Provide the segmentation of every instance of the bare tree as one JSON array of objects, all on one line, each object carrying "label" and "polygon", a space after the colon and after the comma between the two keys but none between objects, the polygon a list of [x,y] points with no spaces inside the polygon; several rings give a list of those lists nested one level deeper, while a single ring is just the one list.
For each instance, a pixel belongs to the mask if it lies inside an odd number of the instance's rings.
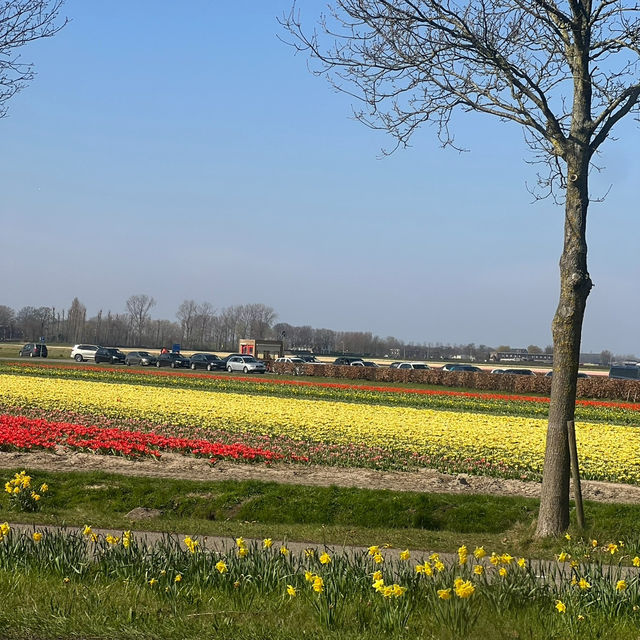
[{"label": "bare tree", "polygon": [[80,342],[83,338],[86,320],[86,308],[76,296],[73,300],[68,312],[67,319],[68,335],[74,343]]},{"label": "bare tree", "polygon": [[627,0],[424,0],[335,0],[315,31],[304,30],[295,6],[281,21],[297,49],[309,53],[317,73],[328,77],[335,87],[358,98],[363,106],[355,115],[368,126],[388,131],[403,146],[422,123],[433,123],[443,145],[455,145],[450,127],[455,111],[477,111],[522,126],[526,140],[545,172],[539,176],[538,198],[550,195],[565,202],[564,246],[560,262],[560,300],[552,323],[554,366],[540,509],[537,528],[538,536],[556,535],[569,525],[569,458],[566,421],[573,419],[583,316],[592,283],[587,267],[586,221],[589,202],[589,174],[593,157],[620,120],[637,109],[640,92],[640,6]]},{"label": "bare tree", "polygon": [[52,37],[67,24],[67,19],[57,20],[64,0],[7,0],[0,3],[0,118],[6,115],[7,111],[6,103],[34,77],[33,65],[21,61],[15,50],[31,42],[44,38]]},{"label": "bare tree", "polygon": [[12,340],[15,329],[15,325],[16,319],[14,310],[12,308],[5,305],[0,305],[0,340]]},{"label": "bare tree", "polygon": [[188,345],[191,343],[192,335],[194,328],[194,323],[197,312],[197,303],[193,300],[185,300],[180,305],[176,314],[176,316],[180,323],[182,330],[182,339],[183,343]]},{"label": "bare tree", "polygon": [[129,297],[126,303],[134,338],[140,340],[144,331],[145,325],[149,318],[149,311],[156,303],[153,297],[150,297],[145,294],[137,294]]}]

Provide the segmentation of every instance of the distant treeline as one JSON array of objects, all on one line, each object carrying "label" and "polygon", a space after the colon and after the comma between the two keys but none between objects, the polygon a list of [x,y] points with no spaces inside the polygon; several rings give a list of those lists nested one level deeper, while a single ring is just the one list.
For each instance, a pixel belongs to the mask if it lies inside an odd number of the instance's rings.
[{"label": "distant treeline", "polygon": [[[143,293],[126,299],[126,313],[99,312],[96,316],[87,318],[86,307],[75,297],[68,309],[49,307],[24,307],[17,311],[8,306],[0,305],[0,341],[16,340],[37,341],[43,336],[48,343],[76,344],[81,343],[135,347],[159,348],[179,343],[185,349],[233,352],[238,349],[238,340],[246,338],[282,339],[287,350],[311,351],[323,355],[348,354],[411,360],[463,358],[467,360],[488,361],[490,353],[496,348],[481,344],[406,343],[394,337],[380,337],[366,331],[338,331],[308,326],[296,326],[283,322],[276,323],[277,314],[272,307],[258,303],[231,306],[217,311],[211,303],[186,300],[177,308],[175,320],[155,319],[150,315],[156,301]],[[498,350],[509,348],[501,344]]]}]

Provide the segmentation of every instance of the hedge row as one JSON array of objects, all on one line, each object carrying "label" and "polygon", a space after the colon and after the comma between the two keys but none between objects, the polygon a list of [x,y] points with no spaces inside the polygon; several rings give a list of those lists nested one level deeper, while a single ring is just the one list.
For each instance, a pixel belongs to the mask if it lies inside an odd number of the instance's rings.
[{"label": "hedge row", "polygon": [[[306,376],[340,378],[373,382],[418,383],[429,385],[523,394],[540,394],[549,396],[551,388],[551,378],[538,374],[531,376],[493,374],[486,372],[450,372],[439,370],[402,370],[385,367],[361,367],[312,364],[272,363],[274,373]],[[601,375],[578,379],[577,397],[635,402],[640,402],[640,382],[631,380],[615,380]]]}]

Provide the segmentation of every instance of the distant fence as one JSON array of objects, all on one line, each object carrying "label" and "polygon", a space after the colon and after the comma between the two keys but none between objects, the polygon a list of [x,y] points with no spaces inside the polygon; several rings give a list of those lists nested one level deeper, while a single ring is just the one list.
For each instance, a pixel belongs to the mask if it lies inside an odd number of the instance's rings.
[{"label": "distant fence", "polygon": [[[340,366],[328,364],[316,364],[272,363],[272,371],[281,374],[339,378],[364,382],[422,383],[428,385],[463,388],[472,390],[516,393],[525,395],[530,393],[549,395],[551,388],[551,378],[540,374],[529,376],[502,374],[493,374],[486,372],[450,372],[437,369],[425,370],[412,370],[381,367]],[[577,393],[578,397],[605,400],[616,400],[634,403],[640,402],[640,381],[612,379],[605,376],[594,376],[589,378],[578,378]]]}]

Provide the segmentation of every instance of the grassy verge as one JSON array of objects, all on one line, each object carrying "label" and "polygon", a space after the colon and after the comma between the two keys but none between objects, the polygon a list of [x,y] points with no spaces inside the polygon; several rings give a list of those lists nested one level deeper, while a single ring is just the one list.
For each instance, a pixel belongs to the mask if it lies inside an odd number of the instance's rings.
[{"label": "grassy verge", "polygon": [[[332,487],[312,487],[251,481],[206,482],[142,478],[101,473],[53,473],[31,472],[34,484],[47,483],[50,489],[41,503],[43,508],[35,514],[11,511],[8,495],[4,492],[0,501],[0,521],[7,521],[80,527],[86,524],[103,528],[179,532],[190,535],[285,539],[320,544],[367,546],[386,542],[394,547],[455,552],[460,545],[479,546],[531,557],[550,557],[568,545],[565,539],[541,543],[532,537],[539,502],[534,499],[481,495],[430,494]],[[582,534],[585,539],[595,538],[603,542],[626,540],[626,552],[633,555],[640,553],[640,537],[633,533],[640,518],[640,505],[616,505],[587,502],[588,529]],[[126,515],[137,506],[160,511],[157,517],[134,522]],[[9,480],[15,471],[4,471],[0,477]]]},{"label": "grassy verge", "polygon": [[[0,531],[0,626],[3,638],[41,640],[66,638],[123,639],[158,638],[187,640],[205,638],[268,640],[318,639],[373,640],[379,637],[429,639],[595,638],[636,639],[640,604],[640,580],[629,560],[640,548],[633,532],[640,513],[640,506],[587,503],[589,529],[571,540],[533,541],[532,534],[538,501],[511,497],[428,494],[321,487],[292,486],[258,482],[208,482],[148,479],[100,473],[32,473],[32,486],[48,483],[36,513],[15,512],[6,491],[0,499],[0,520],[34,523],[34,532],[44,523],[80,528],[76,531],[37,534]],[[131,529],[179,532],[195,539],[195,547],[167,538],[150,546],[127,533],[112,539],[81,530],[85,524],[124,531]],[[351,554],[320,557],[325,545],[381,546]],[[231,548],[202,553],[207,547],[206,535],[240,538]],[[134,523],[125,515],[136,506],[159,509],[160,516]],[[457,552],[448,559],[417,553],[405,558],[398,550],[405,548]],[[572,553],[563,565],[552,561],[543,571],[531,558],[551,558],[562,550]],[[279,540],[303,542],[316,553],[282,551]],[[498,554],[482,560],[476,546]],[[617,546],[614,556],[605,543],[613,541]],[[0,477],[9,480],[15,471],[4,471]],[[262,538],[273,538],[273,545],[262,544]],[[591,538],[598,536],[598,548],[592,547]]]}]

